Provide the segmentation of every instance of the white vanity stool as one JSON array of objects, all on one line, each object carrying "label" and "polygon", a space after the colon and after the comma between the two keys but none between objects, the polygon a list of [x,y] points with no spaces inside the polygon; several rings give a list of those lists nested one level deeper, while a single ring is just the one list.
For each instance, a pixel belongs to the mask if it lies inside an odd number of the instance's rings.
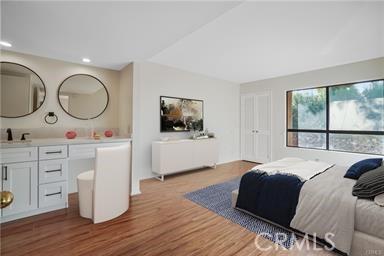
[{"label": "white vanity stool", "polygon": [[78,191],[79,191],[78,195],[80,214],[81,217],[92,219],[93,192],[94,182],[94,172],[95,171],[91,170],[82,173],[78,175],[77,179]]},{"label": "white vanity stool", "polygon": [[130,145],[124,145],[122,146],[98,148],[96,150],[96,158],[95,171],[91,170],[80,174],[77,178],[78,186],[80,215],[83,217],[93,219],[93,223],[100,223],[117,217],[127,211],[129,206],[130,162]]}]

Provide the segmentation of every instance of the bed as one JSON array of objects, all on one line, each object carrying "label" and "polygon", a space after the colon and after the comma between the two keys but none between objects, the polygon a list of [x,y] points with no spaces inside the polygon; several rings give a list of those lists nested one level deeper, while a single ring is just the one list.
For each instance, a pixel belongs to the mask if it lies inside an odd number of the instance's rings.
[{"label": "bed", "polygon": [[[317,233],[320,238],[330,231],[335,234],[334,238],[337,250],[346,254],[354,256],[361,255],[384,255],[384,208],[377,205],[372,200],[358,199],[352,195],[352,188],[356,181],[343,177],[347,169],[346,167],[328,165],[324,163],[316,163],[296,158],[286,158],[281,160],[257,166],[244,175],[239,189],[232,192],[232,206],[262,219],[297,232],[310,234]],[[302,182],[297,200],[284,196],[284,200],[289,202],[294,209],[293,215],[289,221],[277,219],[275,222],[272,215],[265,214],[265,211],[259,212],[252,210],[264,207],[256,204],[260,201],[263,190],[253,187],[248,194],[244,192],[244,177],[252,171],[260,180],[260,170],[271,175],[275,174],[298,177],[295,188]],[[244,207],[244,199],[248,200],[250,193],[260,193],[259,197],[253,198],[250,203],[252,207]],[[272,205],[273,209],[277,208],[277,212],[282,210],[287,211],[287,207],[279,209],[280,205]],[[251,183],[266,187],[269,183]],[[275,191],[270,189],[264,192],[269,195]],[[294,174],[293,170],[301,166],[300,170]],[[238,201],[240,189],[242,199]]]}]

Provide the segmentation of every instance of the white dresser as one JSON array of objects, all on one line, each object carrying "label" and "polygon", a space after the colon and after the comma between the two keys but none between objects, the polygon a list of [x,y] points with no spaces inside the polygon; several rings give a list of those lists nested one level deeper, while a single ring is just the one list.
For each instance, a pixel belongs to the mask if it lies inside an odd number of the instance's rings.
[{"label": "white dresser", "polygon": [[204,167],[206,166],[215,167],[218,161],[218,141],[215,137],[210,139],[205,139],[195,140],[189,139],[165,141],[156,141],[152,143],[152,172],[158,175],[163,182],[164,179],[164,175],[175,173],[182,171]]},{"label": "white dresser", "polygon": [[116,138],[99,140],[83,139],[79,138],[74,140],[60,139],[38,139],[34,140],[30,143],[16,143],[12,144],[2,143],[0,149],[1,179],[0,186],[0,191],[11,191],[14,196],[14,200],[12,204],[1,210],[1,222],[5,222],[25,217],[68,207],[68,184],[75,184],[75,175],[69,175],[71,171],[70,165],[77,160],[93,160],[95,157],[95,148],[104,147],[116,146],[131,142],[131,140],[126,138]]}]

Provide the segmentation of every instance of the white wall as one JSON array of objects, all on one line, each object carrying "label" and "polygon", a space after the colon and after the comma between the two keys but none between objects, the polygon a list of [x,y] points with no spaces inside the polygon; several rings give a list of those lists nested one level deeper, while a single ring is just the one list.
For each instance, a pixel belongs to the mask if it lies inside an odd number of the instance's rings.
[{"label": "white wall", "polygon": [[[108,90],[110,98],[109,104],[105,112],[100,116],[92,121],[95,127],[116,128],[119,126],[118,116],[119,100],[119,71],[110,70],[106,69],[66,62],[30,55],[1,50],[1,61],[15,62],[26,66],[36,72],[42,79],[46,87],[46,96],[45,101],[41,107],[37,111],[30,115],[19,118],[0,118],[2,128],[39,128],[43,127],[56,128],[64,128],[89,127],[89,121],[76,119],[70,116],[63,111],[60,106],[57,99],[57,90],[62,81],[70,75],[82,73],[92,75],[100,79],[105,85]],[[44,117],[48,111],[54,111],[59,119],[57,123],[53,125],[49,125],[44,122]]]},{"label": "white wall", "polygon": [[131,134],[132,126],[132,101],[133,79],[133,63],[126,66],[120,70],[120,79],[119,102],[119,127],[120,135],[124,136],[128,136]]},{"label": "white wall", "polygon": [[156,64],[146,63],[134,63],[133,110],[133,187],[133,191],[139,192],[139,180],[146,178],[153,177],[151,170],[151,144],[153,140],[158,140],[162,137],[184,138],[190,135],[189,133],[160,133],[160,96],[170,96],[200,99],[204,100],[204,127],[215,133],[220,143],[219,162],[227,162],[239,159],[239,88],[238,84],[215,79],[176,69]]},{"label": "white wall", "polygon": [[274,160],[289,156],[297,156],[309,159],[318,159],[321,161],[331,162],[341,165],[347,166],[356,161],[366,158],[371,157],[370,155],[319,150],[309,149],[290,148],[285,146],[286,112],[286,90],[338,84],[375,79],[384,78],[384,58],[377,59],[323,69],[270,79],[247,83],[240,86],[240,93],[243,94],[265,91],[270,91],[272,95],[272,158]]}]

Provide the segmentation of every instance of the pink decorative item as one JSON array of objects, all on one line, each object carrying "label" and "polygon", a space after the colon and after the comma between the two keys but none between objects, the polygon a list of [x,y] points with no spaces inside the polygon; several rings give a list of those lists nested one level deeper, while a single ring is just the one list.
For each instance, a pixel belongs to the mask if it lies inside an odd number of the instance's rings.
[{"label": "pink decorative item", "polygon": [[104,133],[105,137],[112,137],[113,135],[113,134],[112,130],[106,130]]},{"label": "pink decorative item", "polygon": [[66,138],[69,139],[74,139],[77,135],[78,134],[74,131],[69,131],[65,133]]}]

